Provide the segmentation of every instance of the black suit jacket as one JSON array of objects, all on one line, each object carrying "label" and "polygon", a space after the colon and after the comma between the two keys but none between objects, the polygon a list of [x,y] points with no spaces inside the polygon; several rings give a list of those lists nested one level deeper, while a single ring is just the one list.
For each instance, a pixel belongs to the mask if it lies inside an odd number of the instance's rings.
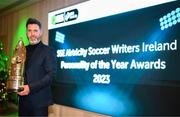
[{"label": "black suit jacket", "polygon": [[29,46],[26,47],[27,54],[26,55],[25,69],[24,78],[25,84],[28,84],[30,88],[30,94],[26,96],[20,96],[19,102],[21,102],[18,104],[22,104],[28,106],[27,104],[33,108],[34,107],[42,107],[47,106],[53,103],[52,99],[51,90],[51,84],[53,79],[56,75],[56,58],[55,53],[52,48],[43,44],[44,43],[40,42],[35,49],[30,58],[29,55]]}]

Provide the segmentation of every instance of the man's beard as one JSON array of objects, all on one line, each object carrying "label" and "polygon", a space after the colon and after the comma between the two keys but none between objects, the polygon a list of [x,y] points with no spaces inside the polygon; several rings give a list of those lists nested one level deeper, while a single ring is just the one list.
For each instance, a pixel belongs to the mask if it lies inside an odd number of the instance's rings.
[{"label": "man's beard", "polygon": [[40,41],[40,39],[35,39],[37,40],[32,40],[34,41],[29,40],[29,44],[32,45],[38,44]]}]

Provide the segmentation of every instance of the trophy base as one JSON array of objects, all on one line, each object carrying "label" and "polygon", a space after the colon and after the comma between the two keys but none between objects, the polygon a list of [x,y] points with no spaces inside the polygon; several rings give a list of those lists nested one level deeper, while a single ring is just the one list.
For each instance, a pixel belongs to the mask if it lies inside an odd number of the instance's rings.
[{"label": "trophy base", "polygon": [[24,88],[20,87],[22,88],[16,89],[7,89],[7,91],[11,93],[12,92],[20,92],[24,90]]},{"label": "trophy base", "polygon": [[19,92],[23,90],[24,90],[22,86],[23,86],[23,82],[22,77],[18,76],[12,76],[8,79],[7,84],[7,91],[10,92]]}]

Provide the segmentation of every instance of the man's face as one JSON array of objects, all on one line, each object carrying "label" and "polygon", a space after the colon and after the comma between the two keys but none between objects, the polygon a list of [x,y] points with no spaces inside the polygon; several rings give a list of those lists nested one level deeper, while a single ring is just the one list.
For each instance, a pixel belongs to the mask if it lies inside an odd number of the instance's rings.
[{"label": "man's face", "polygon": [[30,45],[32,45],[36,44],[40,42],[40,37],[42,34],[42,32],[40,28],[37,24],[30,24],[27,26],[26,33],[26,34],[29,40]]}]

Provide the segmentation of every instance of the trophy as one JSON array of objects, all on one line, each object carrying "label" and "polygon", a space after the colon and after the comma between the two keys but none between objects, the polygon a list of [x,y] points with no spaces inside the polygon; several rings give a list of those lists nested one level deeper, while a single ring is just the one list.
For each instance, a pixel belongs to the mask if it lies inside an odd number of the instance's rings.
[{"label": "trophy", "polygon": [[17,44],[14,50],[13,56],[11,60],[11,65],[9,73],[9,79],[7,81],[7,88],[8,92],[18,92],[23,90],[23,88],[21,87],[24,83],[24,76],[23,78],[24,70],[24,65],[26,58],[26,49],[22,40],[22,39],[21,37]]}]

